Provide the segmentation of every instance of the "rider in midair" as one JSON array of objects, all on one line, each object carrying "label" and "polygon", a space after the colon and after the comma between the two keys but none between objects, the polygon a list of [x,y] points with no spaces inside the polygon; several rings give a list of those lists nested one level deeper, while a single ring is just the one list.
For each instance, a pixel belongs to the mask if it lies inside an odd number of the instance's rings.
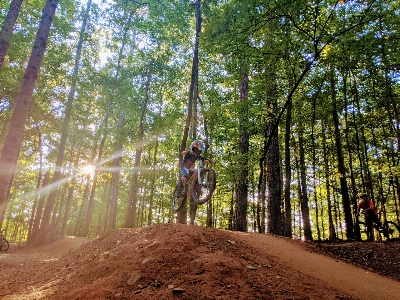
[{"label": "rider in midair", "polygon": [[188,179],[190,175],[194,170],[194,166],[195,162],[197,159],[201,159],[205,164],[211,162],[211,161],[201,156],[202,151],[205,151],[206,148],[204,143],[200,140],[194,140],[191,144],[190,150],[188,150],[182,151],[183,160],[180,166],[180,181],[179,188],[181,188],[185,186]]}]

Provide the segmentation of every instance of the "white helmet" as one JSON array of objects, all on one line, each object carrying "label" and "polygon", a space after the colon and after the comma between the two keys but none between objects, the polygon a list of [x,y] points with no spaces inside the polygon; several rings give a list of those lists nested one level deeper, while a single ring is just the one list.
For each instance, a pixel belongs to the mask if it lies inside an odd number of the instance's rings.
[{"label": "white helmet", "polygon": [[191,149],[196,148],[200,150],[201,151],[205,151],[205,144],[200,140],[194,140],[191,144]]}]

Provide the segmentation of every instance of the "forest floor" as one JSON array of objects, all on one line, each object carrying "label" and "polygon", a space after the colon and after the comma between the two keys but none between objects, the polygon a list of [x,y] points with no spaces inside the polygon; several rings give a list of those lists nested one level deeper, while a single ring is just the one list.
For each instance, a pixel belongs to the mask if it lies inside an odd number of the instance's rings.
[{"label": "forest floor", "polygon": [[220,299],[298,299],[339,299],[344,300],[359,299],[400,300],[400,241],[382,242],[339,242],[335,243],[321,242],[308,243],[265,234],[245,233],[179,224],[163,224],[135,229],[121,229],[109,232],[93,240],[75,237],[63,237],[50,244],[35,248],[30,248],[12,245],[8,251],[0,254],[0,299],[69,299],[189,299],[193,300]]}]

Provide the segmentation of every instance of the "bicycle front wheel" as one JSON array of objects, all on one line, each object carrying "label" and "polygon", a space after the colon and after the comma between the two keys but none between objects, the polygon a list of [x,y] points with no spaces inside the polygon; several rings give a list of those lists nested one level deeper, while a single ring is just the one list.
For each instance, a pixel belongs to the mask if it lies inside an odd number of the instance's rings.
[{"label": "bicycle front wheel", "polygon": [[359,221],[360,231],[361,240],[364,241],[368,241],[381,240],[381,236],[379,231],[376,225],[374,223],[372,230],[372,236],[368,236],[367,229],[365,222]]},{"label": "bicycle front wheel", "polygon": [[198,175],[194,178],[191,189],[191,194],[194,201],[198,204],[203,204],[210,200],[214,191],[216,187],[216,176],[215,171],[209,168],[203,168],[200,173],[200,180],[198,179]]},{"label": "bicycle front wheel", "polygon": [[385,237],[391,240],[395,239],[396,240],[400,239],[400,230],[397,224],[391,221],[385,221],[383,225],[385,235],[387,236]]},{"label": "bicycle front wheel", "polygon": [[7,251],[9,248],[9,243],[3,236],[0,246],[0,251]]}]

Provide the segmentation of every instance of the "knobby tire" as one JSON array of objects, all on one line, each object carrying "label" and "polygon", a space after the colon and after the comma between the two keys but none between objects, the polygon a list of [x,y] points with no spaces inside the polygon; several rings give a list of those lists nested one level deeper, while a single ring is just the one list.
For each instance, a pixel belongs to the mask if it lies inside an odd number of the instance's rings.
[{"label": "knobby tire", "polygon": [[7,251],[9,248],[9,243],[3,236],[2,241],[0,247],[0,251]]},{"label": "knobby tire", "polygon": [[188,186],[187,184],[183,190],[178,188],[179,184],[177,184],[173,193],[172,202],[172,208],[174,212],[175,212],[179,211],[182,207],[187,197],[188,190]]},{"label": "knobby tire", "polygon": [[190,191],[192,198],[197,204],[203,204],[210,200],[214,191],[216,187],[216,175],[214,170],[209,168],[203,168],[200,173],[200,184],[198,179],[198,175],[197,171],[193,176],[194,176],[193,180],[191,184]]},{"label": "knobby tire", "polygon": [[388,234],[387,238],[391,240],[400,238],[400,229],[398,225],[394,222],[390,221],[387,221],[383,223],[383,228],[385,229]]}]

